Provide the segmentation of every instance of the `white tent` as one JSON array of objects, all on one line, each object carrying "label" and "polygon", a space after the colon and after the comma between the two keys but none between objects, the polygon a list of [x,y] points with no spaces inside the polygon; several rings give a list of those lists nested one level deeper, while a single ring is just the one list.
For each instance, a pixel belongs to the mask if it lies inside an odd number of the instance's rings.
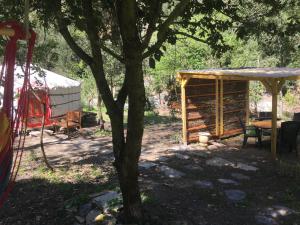
[{"label": "white tent", "polygon": [[[47,87],[48,91],[48,95],[50,100],[51,118],[59,117],[65,115],[69,111],[82,110],[81,101],[81,97],[80,93],[81,87],[81,83],[45,69],[41,69],[42,74],[32,68],[30,79],[32,87],[40,89]],[[14,90],[16,94],[19,88],[21,88],[24,80],[23,75],[24,74],[21,67],[17,66],[15,70]],[[3,98],[3,87],[0,87],[0,99]]]}]

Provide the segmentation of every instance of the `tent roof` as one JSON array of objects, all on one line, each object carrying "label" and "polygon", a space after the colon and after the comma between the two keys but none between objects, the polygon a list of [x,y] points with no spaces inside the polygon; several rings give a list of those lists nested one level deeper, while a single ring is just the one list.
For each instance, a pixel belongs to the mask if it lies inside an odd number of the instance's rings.
[{"label": "tent roof", "polygon": [[[30,77],[31,83],[34,86],[41,84],[40,85],[44,86],[44,81],[46,81],[46,84],[49,89],[59,88],[59,87],[63,88],[67,88],[80,86],[80,82],[66,77],[53,72],[45,69],[41,69],[45,74],[45,79],[44,77],[40,77],[38,73],[31,69],[31,73]],[[24,74],[20,66],[17,66],[15,70],[15,88],[22,87],[24,78],[17,75],[17,74],[22,75]]]},{"label": "tent roof", "polygon": [[300,79],[300,68],[245,68],[225,69],[221,68],[219,69],[215,69],[193,70],[183,70],[178,72],[179,77],[194,78],[219,79],[228,79],[235,80],[233,79],[242,80],[255,80],[276,79],[295,80]]}]

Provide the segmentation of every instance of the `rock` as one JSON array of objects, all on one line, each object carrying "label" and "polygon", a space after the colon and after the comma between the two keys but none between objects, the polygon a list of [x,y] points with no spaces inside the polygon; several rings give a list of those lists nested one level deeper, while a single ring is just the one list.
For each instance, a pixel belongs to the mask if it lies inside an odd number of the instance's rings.
[{"label": "rock", "polygon": [[214,186],[212,182],[207,180],[199,180],[194,183],[201,188],[206,189],[212,189]]},{"label": "rock", "polygon": [[86,216],[88,212],[92,209],[92,205],[91,203],[87,203],[85,204],[80,206],[79,209],[79,216],[84,217]]},{"label": "rock", "polygon": [[139,165],[140,169],[146,169],[146,170],[157,166],[158,165],[152,162],[140,162]]},{"label": "rock", "polygon": [[183,167],[189,170],[198,170],[202,171],[204,169],[201,167],[196,165],[190,164],[187,165]]},{"label": "rock", "polygon": [[238,182],[231,179],[218,179],[219,182],[224,184],[228,184],[239,185],[239,183]]},{"label": "rock", "polygon": [[160,166],[160,171],[164,173],[167,177],[172,178],[179,178],[185,175],[184,173],[174,169],[164,165],[162,166]]},{"label": "rock", "polygon": [[255,219],[258,224],[263,225],[278,225],[278,223],[272,218],[260,215],[258,215],[254,217],[256,218]]},{"label": "rock", "polygon": [[250,180],[250,177],[240,173],[231,173],[231,175],[232,177],[237,179],[240,180]]},{"label": "rock", "polygon": [[201,146],[195,146],[190,149],[192,151],[207,151],[207,147]]},{"label": "rock", "polygon": [[90,224],[94,224],[96,222],[95,219],[97,216],[101,214],[101,211],[97,209],[94,209],[92,210],[87,214],[86,219],[86,223],[87,225]]},{"label": "rock", "polygon": [[207,149],[212,151],[217,150],[218,150],[218,146],[214,145],[211,145],[207,146]]},{"label": "rock", "polygon": [[179,159],[188,159],[191,158],[187,155],[185,155],[178,153],[176,153],[175,156]]},{"label": "rock", "polygon": [[228,200],[232,202],[239,202],[245,199],[246,197],[246,193],[243,191],[236,189],[232,189],[230,190],[225,190],[225,194]]},{"label": "rock", "polygon": [[206,165],[213,166],[221,167],[226,166],[233,166],[233,163],[227,160],[220,157],[215,157],[213,158],[212,158],[206,161]]},{"label": "rock", "polygon": [[170,150],[177,151],[184,151],[190,149],[190,146],[186,145],[179,145],[175,146],[171,148],[170,149]]},{"label": "rock", "polygon": [[85,218],[84,218],[80,216],[75,216],[75,219],[81,224],[83,224],[85,222]]},{"label": "rock", "polygon": [[118,193],[114,191],[109,191],[105,193],[103,193],[103,194],[99,196],[94,198],[94,199],[91,201],[99,207],[103,209],[107,208],[108,207],[108,203],[113,200],[116,199],[120,198],[120,197],[119,193]]},{"label": "rock", "polygon": [[170,159],[164,156],[161,156],[157,158],[158,161],[163,162],[168,161],[166,160]]},{"label": "rock", "polygon": [[246,171],[257,171],[258,169],[259,168],[246,164],[242,163],[238,163],[233,167],[236,168]]},{"label": "rock", "polygon": [[281,216],[287,216],[291,214],[295,213],[295,211],[287,207],[278,205],[277,205],[270,207],[264,210],[261,214],[267,216],[275,218],[277,218]]},{"label": "rock", "polygon": [[222,143],[218,142],[211,142],[211,144],[218,147],[218,148],[222,148],[226,147],[226,145]]}]

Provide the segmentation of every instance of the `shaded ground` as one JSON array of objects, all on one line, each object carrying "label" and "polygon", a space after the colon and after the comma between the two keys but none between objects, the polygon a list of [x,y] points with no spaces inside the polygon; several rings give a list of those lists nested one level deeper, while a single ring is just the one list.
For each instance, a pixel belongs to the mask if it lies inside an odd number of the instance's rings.
[{"label": "shaded ground", "polygon": [[[269,152],[265,149],[256,149],[253,144],[244,149],[240,150],[241,137],[229,139],[225,142],[226,146],[220,145],[204,149],[196,145],[186,148],[178,144],[180,133],[180,123],[173,121],[167,117],[158,117],[152,116],[147,117],[141,160],[140,181],[141,190],[146,200],[144,204],[149,224],[189,224],[228,225],[273,224],[296,225],[300,224],[300,181],[294,177],[285,175],[279,175],[277,167],[271,163]],[[53,136],[47,135],[45,139],[45,147],[50,162],[55,168],[55,172],[48,171],[43,165],[38,144],[38,138],[32,136],[28,140],[24,159],[15,188],[8,201],[0,213],[0,225],[11,225],[18,224],[39,225],[74,224],[78,207],[90,200],[89,194],[106,190],[118,190],[115,172],[112,166],[113,159],[110,136],[96,137],[91,129],[84,131],[85,135],[70,140],[64,135]],[[229,200],[225,193],[229,190],[238,190],[245,193],[245,198],[240,201]],[[216,159],[228,160],[225,166],[217,166],[209,163]],[[257,167],[257,171],[244,171],[239,165],[245,165],[252,169]],[[244,179],[238,179],[232,175],[238,173],[244,175]],[[223,183],[219,179],[228,179],[237,183]]]}]

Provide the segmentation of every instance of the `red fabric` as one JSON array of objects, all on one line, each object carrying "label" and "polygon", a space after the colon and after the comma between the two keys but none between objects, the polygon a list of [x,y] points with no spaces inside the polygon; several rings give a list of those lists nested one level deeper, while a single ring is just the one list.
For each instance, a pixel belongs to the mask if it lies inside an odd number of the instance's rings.
[{"label": "red fabric", "polygon": [[[23,119],[28,117],[28,92],[30,85],[30,65],[33,53],[34,44],[35,44],[36,35],[34,31],[30,30],[30,37],[28,40],[28,45],[23,86],[20,91],[20,96],[16,112],[13,111],[14,70],[17,48],[17,40],[26,40],[26,34],[21,24],[13,21],[11,22],[0,22],[0,28],[12,28],[15,32],[14,36],[10,37],[5,48],[4,63],[3,61],[0,77],[0,82],[4,82],[3,105],[2,111],[5,113],[9,120],[11,129],[9,134],[10,140],[0,153],[0,184],[6,183],[9,173],[9,182],[0,196],[0,207],[2,206],[5,200],[12,189],[20,166],[26,136],[24,135],[18,137],[17,143],[14,143],[17,132],[21,130],[26,132],[26,125]],[[12,149],[14,145],[16,149]]]},{"label": "red fabric", "polygon": [[[47,105],[46,106],[45,121],[45,126],[52,125],[51,117],[50,100],[48,93],[44,90],[36,90],[34,95],[30,90],[29,95],[29,106],[27,121],[27,127],[33,128],[42,126],[43,110],[43,104]],[[35,95],[38,95],[38,100]]]}]

